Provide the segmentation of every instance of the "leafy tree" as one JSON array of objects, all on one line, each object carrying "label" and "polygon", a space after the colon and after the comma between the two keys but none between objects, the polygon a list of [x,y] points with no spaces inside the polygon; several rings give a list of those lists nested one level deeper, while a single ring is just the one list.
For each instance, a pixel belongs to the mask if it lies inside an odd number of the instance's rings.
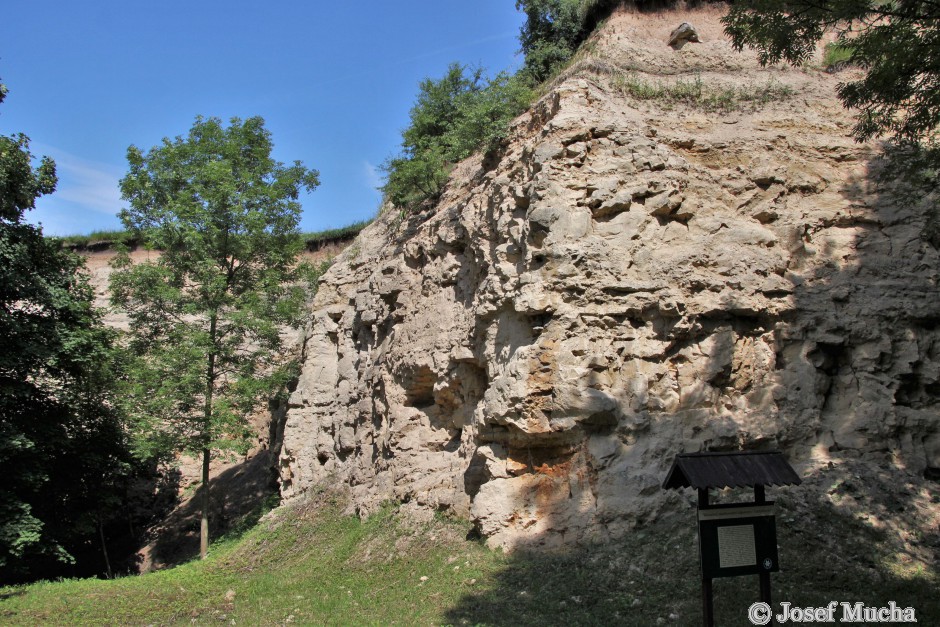
[{"label": "leafy tree", "polygon": [[867,70],[862,79],[841,84],[838,93],[845,106],[859,109],[860,114],[854,131],[859,142],[886,133],[903,140],[918,141],[936,139],[940,116],[940,2],[929,0],[736,0],[724,20],[726,32],[737,49],[749,46],[757,49],[762,63],[771,64],[783,60],[795,64],[802,63],[813,54],[817,43],[828,30],[837,33],[840,46],[852,50],[851,61]]},{"label": "leafy tree", "polygon": [[571,58],[578,46],[591,31],[586,31],[581,10],[582,0],[517,0],[516,9],[525,12],[526,20],[520,32],[520,42],[525,58],[525,64],[522,71],[533,84],[537,84],[547,79]]},{"label": "leafy tree", "polygon": [[445,75],[438,80],[426,79],[421,82],[417,102],[410,112],[411,123],[403,133],[403,154],[386,162],[383,167],[387,175],[387,182],[383,189],[387,197],[398,207],[413,208],[426,200],[435,200],[442,191],[451,167],[480,148],[493,148],[504,136],[509,122],[527,106],[531,96],[529,88],[518,79],[502,72],[490,80],[486,80],[481,69],[469,70],[466,66],[452,64]]},{"label": "leafy tree", "polygon": [[[533,86],[549,79],[568,62],[580,46],[592,33],[600,22],[608,16],[616,7],[629,3],[624,0],[516,0],[516,9],[525,12],[526,20],[520,31],[520,43],[526,59],[520,75]],[[643,8],[672,6],[678,4],[678,0],[633,0],[630,4]],[[701,0],[686,0],[687,5],[696,5]]]},{"label": "leafy tree", "polygon": [[111,285],[113,302],[126,310],[130,317],[132,362],[125,392],[127,411],[134,421],[138,450],[145,455],[168,456],[183,451],[202,456],[201,557],[206,557],[209,538],[209,473],[212,451],[245,451],[250,434],[245,413],[287,378],[287,367],[271,367],[282,347],[280,327],[296,323],[305,297],[299,281],[307,267],[295,264],[302,244],[297,228],[301,211],[298,196],[301,189],[313,190],[318,184],[318,173],[295,161],[290,167],[271,159],[272,140],[262,118],[232,119],[226,128],[218,118],[197,118],[187,137],[168,138],[145,154],[133,145],[128,150],[129,172],[121,181],[122,196],[131,206],[120,214],[126,228],[140,232],[145,243],[163,252],[156,261],[133,265],[126,253],[117,262]]},{"label": "leafy tree", "polygon": [[[57,182],[54,162],[45,156],[35,168],[26,135],[0,136],[0,339],[0,477],[0,581],[48,573],[50,564],[74,562],[75,549],[97,535],[119,496],[122,479],[127,476],[128,460],[122,427],[111,405],[108,389],[112,333],[104,327],[92,303],[92,294],[80,257],[62,249],[57,241],[44,238],[41,228],[27,223],[24,218],[39,197],[53,192]],[[0,84],[0,102],[7,92]]]}]

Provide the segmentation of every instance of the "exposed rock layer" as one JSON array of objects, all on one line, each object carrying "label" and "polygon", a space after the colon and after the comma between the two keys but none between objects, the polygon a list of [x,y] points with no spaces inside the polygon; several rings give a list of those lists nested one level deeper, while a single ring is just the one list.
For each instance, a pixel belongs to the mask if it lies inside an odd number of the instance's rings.
[{"label": "exposed rock layer", "polygon": [[[709,449],[783,448],[803,472],[849,458],[923,477],[940,469],[936,392],[940,389],[940,298],[937,293],[938,253],[922,236],[928,206],[937,205],[937,194],[910,190],[871,145],[857,145],[847,136],[853,120],[835,98],[836,79],[817,69],[760,68],[751,54],[736,54],[722,37],[715,8],[690,13],[618,14],[595,36],[591,49],[513,128],[511,140],[493,164],[474,159],[459,165],[437,207],[401,220],[389,211],[365,231],[323,278],[306,333],[303,372],[286,418],[280,464],[283,496],[293,498],[321,482],[347,482],[361,512],[392,499],[468,514],[494,544],[604,539],[626,531],[670,502],[659,485],[675,452]],[[637,100],[625,85],[631,81],[672,83],[698,80],[708,94],[733,86],[739,94],[730,111],[714,112],[662,99]],[[666,46],[670,31],[684,20],[694,24],[703,42],[677,51]],[[769,103],[740,102],[761,90],[774,96]]]}]

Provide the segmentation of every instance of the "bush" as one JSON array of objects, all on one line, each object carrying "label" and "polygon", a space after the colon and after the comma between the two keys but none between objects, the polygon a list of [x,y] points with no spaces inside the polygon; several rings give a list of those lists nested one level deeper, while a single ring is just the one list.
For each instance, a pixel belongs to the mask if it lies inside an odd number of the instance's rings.
[{"label": "bush", "polygon": [[411,124],[403,133],[402,154],[389,160],[382,166],[388,178],[382,189],[389,201],[399,208],[413,209],[427,200],[435,200],[440,196],[452,166],[481,148],[493,149],[504,136],[510,121],[528,106],[532,91],[519,79],[503,72],[487,82],[481,69],[469,70],[466,66],[452,64],[440,80],[425,79],[421,84],[418,99],[410,114]]},{"label": "bush", "polygon": [[387,182],[382,189],[389,201],[395,206],[401,208],[414,209],[426,200],[436,200],[440,195],[448,175],[448,170],[440,150],[436,148],[429,148],[407,156],[401,156],[388,161],[381,167],[387,174]]},{"label": "bush", "polygon": [[840,64],[845,64],[851,61],[855,50],[853,46],[844,42],[836,41],[829,43],[825,46],[822,65],[826,68],[831,68]]},{"label": "bush", "polygon": [[517,0],[515,8],[524,12],[527,19],[520,32],[520,40],[522,51],[525,55],[525,63],[521,72],[529,83],[533,85],[543,82],[551,76],[566,62],[571,58],[578,46],[590,33],[585,27],[581,6],[588,4],[580,0]]}]

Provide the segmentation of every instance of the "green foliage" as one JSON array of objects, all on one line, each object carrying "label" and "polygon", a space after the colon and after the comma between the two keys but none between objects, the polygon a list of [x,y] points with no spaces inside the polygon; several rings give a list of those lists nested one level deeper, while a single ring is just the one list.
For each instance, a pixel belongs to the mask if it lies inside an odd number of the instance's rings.
[{"label": "green foliage", "polygon": [[439,198],[449,173],[449,164],[445,160],[439,148],[420,150],[408,156],[401,156],[388,160],[381,168],[386,174],[387,180],[382,189],[387,199],[395,206],[403,209],[414,210],[425,201]]},{"label": "green foliage", "polygon": [[313,232],[304,232],[301,237],[308,249],[313,248],[324,242],[327,242],[354,237],[372,222],[372,220],[362,220],[343,227]]},{"label": "green foliage", "polygon": [[64,246],[82,249],[86,248],[97,243],[107,243],[114,246],[121,245],[132,245],[136,240],[136,234],[130,231],[124,230],[100,230],[85,234],[75,234],[64,236],[58,238]]},{"label": "green foliage", "polygon": [[[54,162],[48,157],[43,157],[38,167],[34,169],[32,165],[32,157],[29,151],[29,138],[22,134],[3,138],[0,147],[0,219],[7,223],[19,223],[25,211],[35,208],[35,200],[40,196],[53,193],[57,180]],[[7,88],[0,84],[0,104],[5,99]]]},{"label": "green foliage", "polygon": [[582,0],[517,0],[515,7],[525,13],[526,21],[520,32],[520,42],[522,51],[525,55],[525,63],[521,73],[534,85],[542,82],[554,74],[557,69],[571,58],[578,46],[590,33],[585,27],[581,6]]},{"label": "green foliage", "polygon": [[410,114],[411,123],[403,133],[402,154],[387,161],[383,166],[388,178],[383,190],[387,198],[398,208],[413,209],[425,201],[437,199],[443,190],[451,167],[480,148],[493,149],[504,136],[509,122],[527,106],[532,93],[520,79],[501,73],[490,80],[485,80],[481,69],[471,70],[458,64],[452,64],[445,76],[438,80],[426,79],[421,82],[418,99]]},{"label": "green foliage", "polygon": [[111,282],[112,301],[129,315],[131,327],[127,376],[122,391],[123,405],[134,426],[138,454],[163,459],[182,451],[204,455],[204,484],[211,450],[245,451],[251,434],[245,416],[259,400],[274,393],[289,377],[288,365],[275,366],[282,348],[280,326],[296,324],[306,297],[303,278],[309,278],[312,268],[295,262],[303,244],[297,229],[301,208],[297,200],[300,189],[315,189],[319,174],[296,162],[288,167],[270,158],[272,142],[261,118],[232,119],[226,128],[219,119],[199,117],[186,137],[168,139],[145,154],[133,145],[128,150],[129,172],[121,181],[122,196],[131,206],[120,213],[126,228],[141,234],[146,245],[164,252],[155,261],[134,265],[127,254],[117,256]]},{"label": "green foliage", "polygon": [[755,109],[774,101],[790,97],[794,93],[791,88],[772,79],[763,85],[723,86],[706,84],[700,75],[691,80],[680,79],[672,83],[654,82],[647,81],[633,74],[616,76],[612,82],[613,87],[628,95],[641,100],[657,100],[669,103],[683,103],[707,111],[732,111],[750,108]]},{"label": "green foliage", "polygon": [[828,68],[851,61],[854,51],[854,47],[848,43],[836,41],[826,44],[824,50],[822,63],[823,67]]},{"label": "green foliage", "polygon": [[509,122],[527,108],[532,98],[532,91],[518,78],[503,72],[488,81],[485,88],[469,96],[461,102],[458,110],[459,115],[452,133],[453,151],[448,155],[457,160],[465,158],[480,148],[492,150],[505,138]]},{"label": "green foliage", "polygon": [[[4,338],[0,361],[0,510],[0,579],[21,578],[38,575],[57,562],[74,562],[75,548],[86,543],[117,502],[129,469],[122,427],[113,410],[107,383],[112,375],[111,332],[102,325],[99,314],[92,306],[93,293],[84,274],[82,258],[62,249],[57,241],[44,238],[41,229],[25,222],[25,213],[34,207],[37,197],[54,191],[56,183],[55,164],[46,157],[34,168],[27,137],[0,137],[0,337]],[[7,91],[0,85],[0,101]]]},{"label": "green foliage", "polygon": [[726,32],[738,49],[748,46],[757,49],[762,63],[771,64],[782,60],[796,64],[804,62],[814,53],[816,45],[826,31],[833,30],[838,33],[840,47],[853,49],[849,60],[867,70],[863,79],[840,84],[838,93],[845,106],[860,110],[854,133],[860,142],[885,133],[909,142],[936,138],[940,121],[940,4],[929,0],[787,0],[738,0],[723,20]]}]

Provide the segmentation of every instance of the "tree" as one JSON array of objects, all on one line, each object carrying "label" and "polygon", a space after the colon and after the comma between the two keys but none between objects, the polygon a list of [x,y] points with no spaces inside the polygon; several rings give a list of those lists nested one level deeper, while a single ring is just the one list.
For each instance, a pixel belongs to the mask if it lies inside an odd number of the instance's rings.
[{"label": "tree", "polygon": [[[57,181],[54,162],[45,156],[35,168],[26,135],[0,136],[0,342],[0,477],[0,580],[13,581],[31,576],[55,574],[56,564],[75,563],[74,550],[97,536],[117,498],[128,467],[124,433],[109,394],[111,335],[92,304],[93,293],[83,272],[83,259],[63,249],[57,241],[43,237],[42,228],[26,223],[25,214],[35,207],[36,199],[54,191]],[[0,103],[7,90],[0,84]]]},{"label": "tree", "polygon": [[451,64],[443,77],[437,80],[426,78],[421,83],[417,101],[410,113],[411,124],[402,133],[402,154],[386,162],[383,167],[387,175],[387,182],[383,189],[388,199],[400,208],[414,208],[427,199],[436,200],[442,192],[452,166],[481,148],[492,148],[502,139],[511,120],[525,109],[531,97],[530,89],[515,77],[502,72],[490,80],[485,80],[482,69],[470,69],[459,64]]},{"label": "tree", "polygon": [[940,116],[940,2],[929,0],[736,0],[724,20],[726,32],[737,49],[749,46],[757,49],[762,64],[771,64],[784,60],[798,65],[811,56],[825,32],[834,30],[841,46],[852,51],[851,61],[867,71],[862,79],[841,84],[838,93],[845,106],[859,109],[859,118],[854,130],[855,136],[860,142],[882,134],[892,134],[896,139],[912,141],[936,140]]},{"label": "tree", "polygon": [[520,32],[520,42],[525,58],[525,63],[522,71],[533,84],[537,84],[547,79],[571,58],[578,46],[591,31],[585,29],[581,6],[585,3],[581,0],[517,0],[516,9],[524,12],[527,19]]},{"label": "tree", "polygon": [[281,325],[295,324],[305,298],[299,280],[307,266],[297,267],[296,260],[302,245],[297,228],[301,210],[298,198],[301,189],[313,190],[318,184],[318,173],[295,161],[290,167],[271,159],[272,141],[262,118],[232,119],[226,129],[218,118],[197,118],[186,138],[166,139],[145,154],[133,145],[128,150],[129,172],[120,182],[123,199],[131,205],[120,214],[126,228],[140,232],[145,244],[163,252],[156,261],[133,265],[125,253],[117,262],[111,285],[113,302],[127,311],[131,320],[130,350],[134,358],[124,397],[134,422],[138,449],[142,454],[167,456],[183,451],[202,456],[202,507],[200,555],[206,557],[209,539],[209,473],[212,451],[243,451],[250,435],[245,415],[259,399],[285,381],[286,367],[270,367],[281,347]]}]

